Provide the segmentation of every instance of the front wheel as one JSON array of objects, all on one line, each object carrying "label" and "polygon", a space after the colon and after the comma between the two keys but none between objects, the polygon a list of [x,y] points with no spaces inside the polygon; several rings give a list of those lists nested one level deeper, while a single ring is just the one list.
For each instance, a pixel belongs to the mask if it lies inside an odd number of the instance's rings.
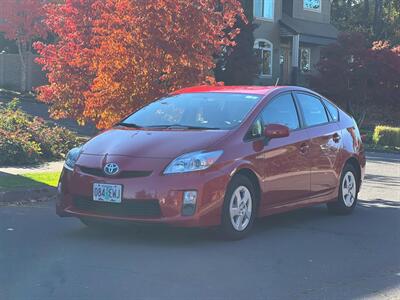
[{"label": "front wheel", "polygon": [[231,181],[228,187],[225,195],[222,216],[222,222],[221,229],[223,234],[226,238],[235,240],[244,238],[250,231],[254,222],[256,211],[256,200],[254,187],[250,180],[246,177],[237,174]]},{"label": "front wheel", "polygon": [[340,181],[339,192],[337,200],[333,202],[329,202],[327,205],[329,210],[334,213],[339,214],[351,214],[357,204],[358,190],[358,184],[356,172],[353,166],[348,163],[344,168],[341,177]]}]

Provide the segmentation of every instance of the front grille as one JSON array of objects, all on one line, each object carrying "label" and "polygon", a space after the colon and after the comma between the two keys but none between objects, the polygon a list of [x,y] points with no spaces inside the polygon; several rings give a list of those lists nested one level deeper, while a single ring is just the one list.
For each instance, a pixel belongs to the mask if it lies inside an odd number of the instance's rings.
[{"label": "front grille", "polygon": [[79,166],[80,170],[84,173],[92,175],[98,177],[102,177],[123,178],[131,178],[146,177],[151,175],[153,171],[140,171],[142,170],[134,171],[122,171],[119,173],[115,175],[111,176],[106,175],[101,168],[94,168]]},{"label": "front grille", "polygon": [[123,199],[121,203],[106,203],[93,201],[91,197],[74,197],[73,201],[75,208],[81,211],[93,213],[101,215],[107,215],[121,217],[161,217],[161,212],[158,200],[154,199],[144,200],[140,200],[136,199],[130,200]]}]

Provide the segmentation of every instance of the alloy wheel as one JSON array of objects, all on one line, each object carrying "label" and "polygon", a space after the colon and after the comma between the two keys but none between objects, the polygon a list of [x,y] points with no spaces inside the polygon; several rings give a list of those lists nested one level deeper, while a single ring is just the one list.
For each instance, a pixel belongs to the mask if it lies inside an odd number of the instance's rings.
[{"label": "alloy wheel", "polygon": [[252,211],[252,207],[253,203],[251,194],[248,188],[244,186],[240,186],[235,189],[232,195],[230,201],[229,209],[231,222],[234,229],[238,231],[242,231],[246,229],[250,222],[251,218]]},{"label": "alloy wheel", "polygon": [[343,178],[342,183],[342,193],[343,201],[346,207],[350,207],[353,205],[356,198],[356,180],[354,175],[352,172],[348,171]]}]

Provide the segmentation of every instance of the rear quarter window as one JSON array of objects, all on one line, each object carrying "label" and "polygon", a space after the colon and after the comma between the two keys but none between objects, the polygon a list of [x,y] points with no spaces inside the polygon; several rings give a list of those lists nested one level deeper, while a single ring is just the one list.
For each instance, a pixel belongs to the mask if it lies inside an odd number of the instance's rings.
[{"label": "rear quarter window", "polygon": [[331,117],[333,122],[335,122],[339,120],[339,112],[337,107],[330,102],[325,99],[323,99],[323,101]]}]

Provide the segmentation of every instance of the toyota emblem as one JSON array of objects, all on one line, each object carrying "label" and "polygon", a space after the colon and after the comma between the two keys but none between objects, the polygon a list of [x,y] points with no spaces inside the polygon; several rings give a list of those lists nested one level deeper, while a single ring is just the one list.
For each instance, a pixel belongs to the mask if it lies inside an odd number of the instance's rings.
[{"label": "toyota emblem", "polygon": [[114,175],[116,175],[119,171],[120,170],[119,166],[115,163],[109,163],[104,166],[104,173],[111,176]]}]

